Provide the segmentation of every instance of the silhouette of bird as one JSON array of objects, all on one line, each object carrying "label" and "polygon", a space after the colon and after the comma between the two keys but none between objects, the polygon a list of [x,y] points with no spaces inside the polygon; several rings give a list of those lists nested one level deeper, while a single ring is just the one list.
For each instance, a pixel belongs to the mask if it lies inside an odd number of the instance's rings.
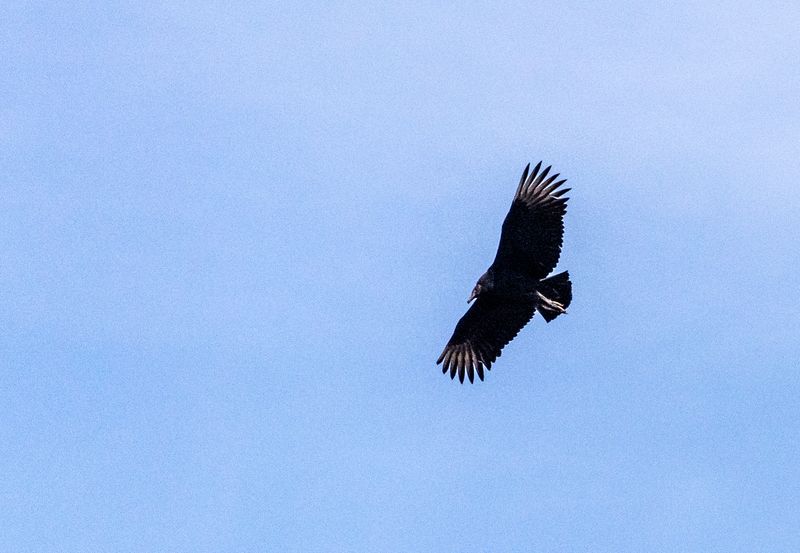
[{"label": "silhouette of bird", "polygon": [[531,172],[529,163],[525,168],[509,211],[503,223],[499,246],[494,260],[489,268],[478,280],[467,302],[474,302],[457,324],[453,334],[436,363],[442,365],[442,372],[464,383],[465,373],[471,383],[475,373],[483,381],[485,368],[489,370],[504,348],[531,319],[537,310],[548,323],[567,310],[572,298],[572,285],[567,271],[548,277],[558,263],[563,242],[564,218],[568,198],[562,196],[571,189],[561,187],[567,179],[557,180],[559,173],[548,177],[550,166],[540,172],[540,161]]}]

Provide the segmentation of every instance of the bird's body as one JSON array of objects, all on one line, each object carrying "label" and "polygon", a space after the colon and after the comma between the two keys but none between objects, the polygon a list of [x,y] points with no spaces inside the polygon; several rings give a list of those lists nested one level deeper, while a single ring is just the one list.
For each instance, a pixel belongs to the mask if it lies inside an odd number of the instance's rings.
[{"label": "bird's body", "polygon": [[481,298],[485,295],[491,295],[500,298],[511,298],[516,299],[524,296],[528,296],[533,299],[533,292],[540,279],[522,273],[511,270],[505,270],[501,267],[496,267],[493,265],[480,277],[478,281],[481,285]]},{"label": "bird's body", "polygon": [[547,277],[557,264],[563,240],[563,219],[568,198],[562,197],[569,189],[559,188],[566,180],[556,181],[558,173],[546,179],[551,167],[539,172],[541,161],[529,175],[529,165],[525,168],[509,212],[504,222],[497,254],[491,266],[478,280],[468,301],[476,300],[458,323],[452,336],[436,363],[443,363],[443,372],[463,382],[466,375],[472,383],[475,372],[482,381],[485,368],[489,369],[503,349],[530,320],[537,310],[548,323],[566,310],[572,300],[571,283],[567,272]]}]

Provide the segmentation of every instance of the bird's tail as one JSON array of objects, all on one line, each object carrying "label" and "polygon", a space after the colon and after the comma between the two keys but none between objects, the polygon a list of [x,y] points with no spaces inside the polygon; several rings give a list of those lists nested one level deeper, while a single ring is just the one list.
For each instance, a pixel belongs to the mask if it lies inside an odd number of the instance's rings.
[{"label": "bird's tail", "polygon": [[548,278],[540,282],[537,289],[542,297],[537,305],[537,309],[548,323],[565,311],[570,304],[572,299],[572,284],[569,279],[569,275],[566,271]]}]

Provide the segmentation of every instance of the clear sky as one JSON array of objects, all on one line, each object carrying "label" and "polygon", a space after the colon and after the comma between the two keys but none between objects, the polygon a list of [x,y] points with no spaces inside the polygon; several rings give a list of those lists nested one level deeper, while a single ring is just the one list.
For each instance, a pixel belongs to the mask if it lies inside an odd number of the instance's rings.
[{"label": "clear sky", "polygon": [[[553,2],[549,3],[370,3],[94,2],[16,1],[0,9],[0,550],[19,552],[338,552],[342,551],[793,552],[800,550],[800,239],[797,228],[800,209],[800,9],[795,1],[758,3]],[[506,350],[483,384],[458,385],[433,364],[466,307],[466,297],[494,255],[500,227],[525,162],[552,163],[573,186],[561,265],[573,275],[574,301],[569,314],[546,326],[538,316]]]}]

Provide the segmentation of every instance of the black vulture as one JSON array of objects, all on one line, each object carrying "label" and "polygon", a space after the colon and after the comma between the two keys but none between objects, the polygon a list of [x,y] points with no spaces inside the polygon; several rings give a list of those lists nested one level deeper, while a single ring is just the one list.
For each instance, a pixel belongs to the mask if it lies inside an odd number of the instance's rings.
[{"label": "black vulture", "polygon": [[572,298],[572,285],[567,271],[548,277],[558,263],[563,241],[564,219],[568,197],[562,197],[570,188],[560,188],[567,179],[557,180],[559,173],[548,177],[550,166],[540,172],[540,161],[530,174],[530,163],[525,167],[510,209],[503,223],[499,246],[493,263],[478,280],[468,300],[474,302],[457,324],[452,336],[437,361],[437,365],[443,362],[442,371],[450,374],[451,379],[457,375],[463,384],[465,373],[471,383],[475,373],[484,380],[484,367],[489,370],[503,349],[531,319],[537,310],[548,323],[567,310]]}]

